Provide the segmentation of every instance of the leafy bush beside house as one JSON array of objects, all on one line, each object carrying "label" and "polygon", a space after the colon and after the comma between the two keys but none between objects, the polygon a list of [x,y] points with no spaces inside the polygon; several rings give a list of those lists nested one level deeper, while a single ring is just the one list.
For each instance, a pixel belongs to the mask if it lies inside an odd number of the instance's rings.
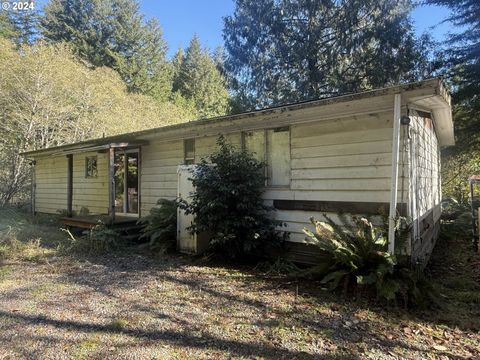
[{"label": "leafy bush beside house", "polygon": [[177,218],[177,202],[173,200],[160,199],[156,202],[158,206],[151,208],[149,215],[144,218],[139,220],[139,224],[145,225],[140,239],[145,239],[149,241],[149,246],[151,250],[157,253],[164,253],[174,249],[176,242]]},{"label": "leafy bush beside house", "polygon": [[[321,282],[331,290],[342,288],[345,293],[350,292],[357,294],[373,290],[377,297],[390,301],[402,300],[405,306],[412,305],[424,306],[433,302],[435,292],[421,272],[411,268],[403,262],[399,262],[396,256],[387,251],[388,240],[386,231],[376,228],[367,218],[352,217],[352,223],[348,223],[345,216],[341,216],[342,226],[336,224],[328,216],[324,215],[327,221],[323,222],[310,218],[316,232],[304,228],[308,243],[317,247],[320,251],[318,264],[303,273],[321,277]],[[401,229],[397,229],[400,233],[402,238]],[[398,221],[397,226],[403,223]]]},{"label": "leafy bush beside house", "polygon": [[262,198],[265,183],[264,170],[265,164],[257,160],[248,152],[238,150],[227,142],[222,135],[217,142],[220,149],[209,158],[210,162],[205,159],[201,161],[192,177],[192,183],[196,190],[191,199],[190,204],[183,200],[180,206],[189,214],[194,214],[195,222],[191,228],[191,232],[207,232],[211,233],[210,247],[212,251],[226,258],[238,260],[252,259],[264,255],[269,248],[276,247],[282,243],[286,235],[276,230],[282,223],[273,219],[270,213],[273,209],[265,205]]}]

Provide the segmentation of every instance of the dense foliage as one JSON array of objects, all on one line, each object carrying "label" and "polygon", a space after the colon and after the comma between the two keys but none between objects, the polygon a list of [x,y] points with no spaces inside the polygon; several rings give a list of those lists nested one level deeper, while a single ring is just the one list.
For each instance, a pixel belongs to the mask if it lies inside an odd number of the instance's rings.
[{"label": "dense foliage", "polygon": [[9,202],[24,190],[29,180],[29,162],[18,153],[31,149],[38,149],[98,137],[159,126],[179,122],[191,116],[171,103],[158,103],[151,98],[140,94],[130,94],[116,72],[104,67],[92,69],[86,67],[75,56],[67,45],[49,45],[40,42],[32,46],[26,45],[20,47],[20,51],[9,41],[0,38],[0,116],[2,125],[0,131],[0,205]]},{"label": "dense foliage", "polygon": [[444,151],[444,158],[442,175],[445,195],[456,198],[463,203],[468,202],[468,177],[473,174],[480,174],[480,39],[480,2],[473,0],[426,0],[430,4],[450,7],[451,13],[447,20],[454,26],[454,30],[445,41],[442,55],[444,70],[453,89],[454,118],[456,141],[457,145]]},{"label": "dense foliage", "polygon": [[264,164],[256,160],[252,154],[238,150],[226,142],[221,136],[218,140],[219,150],[208,159],[203,159],[192,176],[192,180],[195,190],[188,204],[184,199],[181,206],[189,213],[194,214],[195,222],[191,230],[197,232],[208,232],[211,236],[210,247],[213,252],[230,259],[240,260],[253,259],[263,255],[271,247],[279,246],[284,238],[275,228],[282,224],[272,219],[269,213],[272,209],[264,204],[262,197],[265,183],[264,170]]},{"label": "dense foliage", "polygon": [[318,264],[304,272],[304,274],[319,276],[322,282],[332,290],[343,288],[344,292],[351,291],[358,295],[373,289],[377,297],[389,301],[402,300],[405,305],[426,305],[434,291],[419,271],[410,268],[408,264],[399,263],[397,257],[387,251],[388,240],[384,231],[374,226],[371,222],[364,218],[353,217],[350,222],[345,216],[341,216],[341,225],[337,224],[326,215],[326,222],[311,219],[315,232],[308,229],[304,229],[309,244],[316,246],[319,251]]},{"label": "dense foliage", "polygon": [[185,52],[179,50],[175,55],[172,62],[174,68],[173,85],[174,94],[179,94],[191,104],[200,118],[210,117],[227,114],[229,105],[229,95],[226,86],[226,80],[209,54],[207,50],[202,49],[198,37],[194,36]]},{"label": "dense foliage", "polygon": [[107,66],[117,70],[130,90],[152,95],[159,99],[166,100],[169,93],[170,75],[165,55],[167,47],[158,23],[153,19],[145,22],[136,0],[50,0],[44,8],[44,15],[41,21],[41,28],[43,37],[50,42],[67,42],[71,44],[78,55],[86,60],[94,66]]},{"label": "dense foliage", "polygon": [[375,229],[371,222],[364,218],[353,217],[353,226],[343,220],[344,229],[327,217],[327,222],[310,219],[315,228],[315,232],[305,229],[308,243],[315,245],[321,251],[321,262],[312,271],[317,271],[325,274],[321,282],[334,289],[341,285],[347,288],[351,285],[367,285],[376,284],[380,293],[386,275],[392,273],[396,261],[394,255],[387,252],[387,239],[384,233]]},{"label": "dense foliage", "polygon": [[146,239],[151,250],[156,253],[164,253],[174,249],[176,244],[177,218],[177,205],[176,201],[164,199],[159,199],[156,207],[151,208],[149,215],[139,220],[139,223],[144,225],[140,239]]},{"label": "dense foliage", "polygon": [[416,38],[409,15],[412,8],[411,0],[385,0],[351,1],[270,0],[266,1],[237,0],[234,14],[225,18],[224,39],[228,54],[227,67],[233,77],[233,84],[246,107],[263,107],[277,104],[318,98],[379,87],[404,81],[417,80],[429,74],[428,47],[428,37]]}]

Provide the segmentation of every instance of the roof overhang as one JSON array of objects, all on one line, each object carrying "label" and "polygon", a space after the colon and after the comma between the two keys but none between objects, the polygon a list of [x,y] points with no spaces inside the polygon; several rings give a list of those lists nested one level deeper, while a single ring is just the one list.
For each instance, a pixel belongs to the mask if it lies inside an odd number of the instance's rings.
[{"label": "roof overhang", "polygon": [[454,128],[451,107],[451,98],[442,81],[438,81],[432,94],[426,94],[410,98],[409,99],[409,104],[425,109],[432,113],[435,126],[435,128],[439,143],[442,146],[451,146],[455,145]]},{"label": "roof overhang", "polygon": [[[168,141],[203,136],[215,136],[223,133],[284,126],[299,123],[326,121],[393,110],[393,99],[395,94],[402,93],[402,106],[417,106],[433,113],[438,138],[441,146],[454,145],[453,126],[450,101],[450,97],[439,77],[423,81],[323,99],[303,102],[232,115],[194,121],[118,135],[50,148],[22,153],[24,156],[33,158],[38,157],[92,151],[99,151],[117,144],[123,145],[118,147],[128,147],[146,145],[149,140],[162,141]],[[294,116],[291,112],[301,110],[304,114],[300,117]]]},{"label": "roof overhang", "polygon": [[63,146],[33,151],[25,152],[21,154],[26,157],[39,156],[52,156],[69,155],[81,153],[92,152],[100,152],[105,151],[111,148],[120,149],[136,148],[144,145],[148,145],[150,143],[147,141],[141,141],[108,143],[104,143],[103,139],[99,139],[86,142]]}]

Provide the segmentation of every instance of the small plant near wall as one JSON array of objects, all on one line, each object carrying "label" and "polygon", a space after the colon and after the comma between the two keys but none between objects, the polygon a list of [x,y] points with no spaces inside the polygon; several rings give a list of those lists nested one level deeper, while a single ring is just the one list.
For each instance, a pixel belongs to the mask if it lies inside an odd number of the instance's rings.
[{"label": "small plant near wall", "polygon": [[[340,216],[342,225],[337,224],[324,214],[326,221],[319,221],[311,218],[311,223],[316,228],[314,232],[308,229],[304,229],[309,244],[316,246],[319,250],[318,264],[303,273],[311,276],[320,277],[321,283],[331,290],[342,288],[345,294],[349,292],[359,295],[373,291],[376,295],[377,299],[381,298],[388,301],[402,301],[404,306],[429,304],[434,296],[434,289],[430,286],[421,272],[411,268],[407,262],[399,262],[397,257],[387,251],[388,240],[386,231],[374,226],[368,219],[353,216],[349,222],[345,215]],[[399,241],[404,235],[404,230],[399,227]],[[398,227],[402,226],[403,221],[397,221]]]},{"label": "small plant near wall", "polygon": [[67,229],[63,229],[69,236],[69,241],[62,244],[59,250],[64,253],[72,253],[86,255],[102,255],[120,249],[124,246],[124,242],[118,232],[110,228],[100,221],[91,229],[84,232],[82,236],[76,237]]},{"label": "small plant near wall", "polygon": [[140,239],[145,239],[149,241],[149,247],[153,252],[162,254],[175,249],[176,241],[177,211],[177,202],[173,200],[159,199],[156,207],[151,208],[149,215],[139,221],[140,224],[145,225]]},{"label": "small plant near wall", "polygon": [[286,233],[277,231],[277,227],[283,224],[278,221],[274,220],[270,212],[274,209],[265,205],[262,196],[265,184],[264,163],[257,160],[248,152],[239,150],[227,143],[224,137],[220,137],[217,142],[219,150],[208,159],[203,159],[192,176],[192,182],[196,190],[189,203],[181,200],[181,207],[189,214],[194,214],[195,221],[190,230],[197,233],[206,232],[211,233],[210,249],[215,253],[223,257],[239,261],[257,259],[265,254],[268,249],[280,246],[285,239]]}]

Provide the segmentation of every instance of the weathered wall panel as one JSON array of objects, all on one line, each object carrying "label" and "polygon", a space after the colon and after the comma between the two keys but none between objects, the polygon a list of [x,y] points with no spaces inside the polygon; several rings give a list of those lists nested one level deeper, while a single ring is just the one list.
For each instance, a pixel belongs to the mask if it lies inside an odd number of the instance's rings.
[{"label": "weathered wall panel", "polygon": [[67,158],[64,156],[59,156],[57,157],[52,157],[40,158],[36,160],[35,171],[35,180],[36,184],[35,195],[35,212],[55,214],[61,211],[66,211],[67,207]]},{"label": "weathered wall panel", "polygon": [[[106,153],[89,152],[73,155],[73,211],[77,214],[108,214],[108,158]],[[95,156],[97,159],[97,177],[86,178],[86,157]]]}]

